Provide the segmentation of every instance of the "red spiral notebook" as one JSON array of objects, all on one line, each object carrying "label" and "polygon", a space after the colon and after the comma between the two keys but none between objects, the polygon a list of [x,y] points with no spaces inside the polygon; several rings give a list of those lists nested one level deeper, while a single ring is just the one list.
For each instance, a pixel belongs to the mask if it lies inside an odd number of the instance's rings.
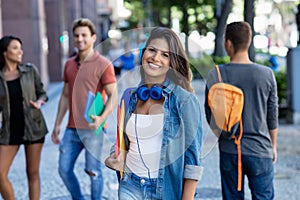
[{"label": "red spiral notebook", "polygon": [[[125,151],[126,150],[124,138],[124,127],[125,109],[124,100],[121,101],[121,105],[122,106],[118,105],[117,116],[118,123],[117,124],[117,131],[116,138],[115,153],[116,157],[118,157],[120,155],[121,151]],[[120,170],[117,174],[121,179],[123,175],[123,171]]]},{"label": "red spiral notebook", "polygon": [[115,151],[116,157],[119,155],[121,150],[124,151],[125,151],[126,147],[125,148],[124,133],[124,129],[123,131],[124,126],[125,110],[124,100],[122,100],[121,105],[118,106],[117,115],[117,121],[118,119],[117,128],[116,143],[115,147]]}]

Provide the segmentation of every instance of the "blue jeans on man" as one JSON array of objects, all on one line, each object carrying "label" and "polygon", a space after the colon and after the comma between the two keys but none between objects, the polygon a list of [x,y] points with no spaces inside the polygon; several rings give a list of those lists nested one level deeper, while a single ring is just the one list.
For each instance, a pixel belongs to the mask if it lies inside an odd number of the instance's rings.
[{"label": "blue jeans on man", "polygon": [[[249,187],[251,191],[252,200],[270,200],[274,199],[274,189],[273,184],[274,170],[273,163],[271,158],[260,158],[252,156],[242,155],[242,168],[243,178],[242,182],[244,183],[244,178],[246,174],[249,183]],[[233,154],[225,153],[220,151],[220,168],[222,188],[222,192],[223,200],[244,200],[244,189],[243,185],[241,191],[237,191],[237,182],[238,184],[237,172],[238,168],[237,167],[237,155]]]},{"label": "blue jeans on man", "polygon": [[79,182],[74,172],[74,166],[77,159],[82,150],[85,149],[85,172],[90,176],[91,182],[91,200],[97,200],[101,199],[103,188],[103,180],[100,160],[103,141],[103,134],[101,133],[97,136],[90,130],[78,130],[71,128],[67,128],[64,135],[60,145],[59,166],[59,173],[62,179],[68,190],[71,194],[73,200],[84,200],[84,197],[81,191]]}]

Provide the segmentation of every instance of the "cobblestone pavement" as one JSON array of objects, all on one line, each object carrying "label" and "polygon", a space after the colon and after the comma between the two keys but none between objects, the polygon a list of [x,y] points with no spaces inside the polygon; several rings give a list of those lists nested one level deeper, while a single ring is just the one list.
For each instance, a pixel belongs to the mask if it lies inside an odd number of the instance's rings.
[{"label": "cobblestone pavement", "polygon": [[[275,166],[275,200],[295,200],[300,199],[300,147],[299,143],[300,129],[300,125],[294,125],[280,124],[278,139],[278,160]],[[49,133],[46,138],[43,150],[40,169],[41,181],[41,200],[69,200],[71,198],[67,191],[58,174],[58,146],[51,142],[50,134],[53,128],[53,125],[57,110],[58,102],[62,87],[62,83],[51,83],[48,90],[49,102],[42,108],[48,125]],[[204,134],[205,134],[203,154],[203,165],[205,168],[203,177],[201,181],[198,185],[196,199],[215,200],[221,200],[220,178],[218,168],[218,150],[216,137],[210,133],[203,117]],[[16,200],[24,200],[28,199],[27,195],[28,191],[25,170],[25,163],[23,145],[16,156],[10,171],[9,176],[15,191]],[[117,189],[118,185],[116,179],[115,172],[103,166],[103,173],[105,185],[104,190],[103,199],[107,199],[112,200],[117,199]],[[84,158],[82,153],[75,166],[75,173],[78,175],[82,189],[88,200],[90,195],[90,182],[89,178],[84,171]],[[115,113],[113,113],[111,119],[108,120],[109,126],[105,139],[105,145],[103,149],[103,158],[107,157],[109,149],[115,138],[114,121]],[[203,87],[195,87],[197,95],[203,93]],[[246,199],[251,199],[249,190],[246,188]],[[194,84],[203,86],[203,82],[199,81]],[[66,121],[66,117],[62,126],[65,127]],[[204,98],[199,96],[200,100]],[[247,188],[247,182],[244,187]]]}]

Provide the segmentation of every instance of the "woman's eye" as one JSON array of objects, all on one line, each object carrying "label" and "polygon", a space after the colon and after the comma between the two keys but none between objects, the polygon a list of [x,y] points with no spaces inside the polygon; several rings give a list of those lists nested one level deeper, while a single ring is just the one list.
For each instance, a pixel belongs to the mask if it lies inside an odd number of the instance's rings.
[{"label": "woman's eye", "polygon": [[167,58],[169,58],[169,54],[168,53],[164,53],[163,56]]},{"label": "woman's eye", "polygon": [[148,48],[148,51],[152,52],[156,51],[152,48]]},{"label": "woman's eye", "polygon": [[16,46],[12,48],[15,50],[23,50],[19,47]]}]

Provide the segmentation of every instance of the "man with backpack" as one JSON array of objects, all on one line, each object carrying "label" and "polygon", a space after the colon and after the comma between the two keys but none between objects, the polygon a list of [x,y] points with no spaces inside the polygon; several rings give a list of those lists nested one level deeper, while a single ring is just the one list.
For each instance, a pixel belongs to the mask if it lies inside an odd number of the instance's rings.
[{"label": "man with backpack", "polygon": [[[274,189],[273,184],[274,172],[273,165],[276,161],[277,157],[276,148],[276,142],[278,130],[278,102],[276,81],[273,73],[270,68],[252,62],[249,58],[248,51],[251,41],[252,35],[251,28],[247,22],[234,22],[227,25],[225,32],[225,48],[230,58],[230,63],[215,68],[210,71],[207,80],[205,106],[206,118],[214,132],[219,132],[220,169],[222,188],[222,196],[224,200],[234,200],[244,199],[244,177],[247,176],[252,196],[252,199],[263,199],[267,200],[274,199]],[[233,135],[228,136],[228,130],[224,130],[231,123],[233,112],[226,112],[235,110],[228,101],[236,102],[234,93],[230,90],[223,91],[224,99],[219,97],[217,101],[226,103],[214,104],[216,96],[211,94],[215,84],[220,83],[220,76],[223,83],[229,84],[241,90],[242,100],[244,102],[237,103],[233,106],[243,105],[240,120],[235,121],[238,127],[230,129]],[[224,114],[224,120],[220,127],[220,115]],[[225,106],[221,111],[216,112],[218,106]]]}]

